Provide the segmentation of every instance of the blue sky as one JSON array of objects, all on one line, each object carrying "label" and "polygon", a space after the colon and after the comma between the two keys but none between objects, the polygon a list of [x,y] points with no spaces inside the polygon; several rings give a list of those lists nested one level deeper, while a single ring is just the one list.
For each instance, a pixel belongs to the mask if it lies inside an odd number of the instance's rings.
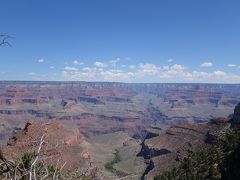
[{"label": "blue sky", "polygon": [[43,0],[39,1],[29,0],[22,1],[14,0],[2,0],[0,8],[0,33],[7,33],[16,38],[11,40],[12,47],[5,46],[0,48],[0,80],[64,80],[97,81],[146,82],[202,82],[225,83],[240,83],[240,7],[240,1],[206,0],[113,0]]}]

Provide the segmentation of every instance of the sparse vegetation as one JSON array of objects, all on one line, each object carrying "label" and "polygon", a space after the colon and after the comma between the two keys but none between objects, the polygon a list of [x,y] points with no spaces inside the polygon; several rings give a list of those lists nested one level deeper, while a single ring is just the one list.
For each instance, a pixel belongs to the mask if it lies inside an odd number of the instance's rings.
[{"label": "sparse vegetation", "polygon": [[113,154],[115,155],[114,159],[110,162],[108,162],[105,166],[105,168],[111,171],[113,170],[113,165],[121,161],[121,157],[119,153],[119,150],[115,150],[117,151]]},{"label": "sparse vegetation", "polygon": [[216,180],[223,179],[232,179],[230,180],[240,179],[240,173],[239,169],[240,165],[240,129],[235,129],[227,133],[226,137],[210,147],[209,149],[204,150],[200,152],[194,153],[180,166],[173,169],[173,170],[159,175],[154,178],[156,180],[170,180],[174,179],[181,180],[195,179],[199,180],[204,179]]},{"label": "sparse vegetation", "polygon": [[40,152],[44,141],[42,135],[40,142],[37,152],[25,152],[18,160],[14,161],[8,160],[5,158],[3,154],[0,149],[0,179],[5,180],[9,179],[14,180],[39,180],[37,179],[45,180],[43,179],[52,180],[70,179],[73,180],[77,179],[80,180],[92,180],[97,177],[98,170],[97,168],[92,166],[91,163],[85,169],[81,171],[77,170],[73,172],[64,172],[63,174],[63,169],[66,163],[65,162],[62,166],[57,163],[57,165],[50,165],[44,162],[40,156]]},{"label": "sparse vegetation", "polygon": [[37,151],[35,152],[25,152],[18,160],[14,161],[7,160],[2,153],[1,151],[0,156],[0,163],[1,161],[0,168],[0,178],[3,179],[25,180],[29,179],[30,180],[35,179],[33,180],[42,179],[53,179],[53,180],[62,178],[61,177],[61,172],[65,164],[59,167],[57,165],[56,167],[47,165],[40,157],[40,152],[42,148],[44,142],[43,138],[45,137],[43,135],[40,140],[39,146]]},{"label": "sparse vegetation", "polygon": [[12,161],[6,160],[2,154],[0,160],[1,164],[0,169],[0,179],[9,179],[24,180],[31,179],[29,180],[36,179],[61,179],[61,168],[58,168],[51,165],[47,165],[42,161],[36,161],[36,157],[37,157],[35,153],[31,153],[27,152],[23,154],[23,155],[20,159],[16,161]]},{"label": "sparse vegetation", "polygon": [[119,151],[120,150],[115,150],[114,156],[115,155],[114,159],[110,162],[108,162],[105,166],[106,169],[120,177],[126,176],[127,174],[123,172],[119,171],[113,167],[114,165],[115,164],[120,162],[121,161],[121,157]]}]

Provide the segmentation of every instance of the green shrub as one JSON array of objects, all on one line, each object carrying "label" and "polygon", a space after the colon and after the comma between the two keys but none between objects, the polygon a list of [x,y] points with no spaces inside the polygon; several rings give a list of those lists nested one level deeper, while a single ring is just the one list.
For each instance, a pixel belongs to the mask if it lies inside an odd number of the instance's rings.
[{"label": "green shrub", "polygon": [[30,168],[32,161],[35,157],[34,153],[29,152],[25,152],[27,153],[24,153],[20,159],[20,161],[21,161],[23,166],[25,167],[23,168],[29,169],[30,169]]}]

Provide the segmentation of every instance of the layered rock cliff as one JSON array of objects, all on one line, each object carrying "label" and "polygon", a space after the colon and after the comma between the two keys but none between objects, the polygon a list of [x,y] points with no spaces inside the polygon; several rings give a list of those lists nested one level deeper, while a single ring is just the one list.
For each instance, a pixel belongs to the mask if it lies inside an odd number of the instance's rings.
[{"label": "layered rock cliff", "polygon": [[147,139],[142,143],[142,149],[138,156],[143,156],[147,165],[147,167],[141,179],[151,179],[160,172],[166,171],[182,163],[188,156],[194,152],[198,151],[205,148],[209,146],[209,143],[214,143],[214,140],[221,138],[225,131],[230,128],[230,124],[227,119],[225,121],[223,118],[219,118],[213,120],[207,124],[201,125],[186,124],[182,125],[176,125],[168,129],[161,133],[157,136]]},{"label": "layered rock cliff", "polygon": [[140,136],[142,131],[152,125],[166,124],[171,125],[181,122],[204,123],[210,118],[220,116],[226,116],[231,113],[234,107],[239,100],[239,85],[189,84],[136,84],[114,83],[108,83],[100,82],[96,83],[80,82],[23,82],[5,81],[0,83],[0,117],[3,131],[0,132],[0,143],[5,143],[8,137],[4,132],[10,131],[9,135],[18,128],[23,128],[25,123],[30,119],[38,120],[50,120],[75,121],[77,125],[86,136],[91,137],[95,135],[122,130]]}]

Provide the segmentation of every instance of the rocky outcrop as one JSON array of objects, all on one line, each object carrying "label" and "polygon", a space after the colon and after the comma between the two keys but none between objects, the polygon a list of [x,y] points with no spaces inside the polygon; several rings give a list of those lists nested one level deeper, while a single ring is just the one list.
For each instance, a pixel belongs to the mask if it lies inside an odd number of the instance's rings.
[{"label": "rocky outcrop", "polygon": [[240,103],[235,107],[234,112],[234,113],[232,121],[234,123],[240,124]]},{"label": "rocky outcrop", "polygon": [[136,155],[139,157],[144,157],[144,159],[150,159],[154,157],[159,156],[170,153],[172,152],[168,150],[163,148],[161,149],[153,148],[149,148],[143,141],[141,151]]},{"label": "rocky outcrop", "polygon": [[209,125],[215,127],[221,127],[219,128],[214,128],[209,130],[206,135],[206,139],[205,142],[209,144],[213,144],[220,140],[221,139],[223,139],[227,130],[229,130],[229,129],[231,125],[231,124],[228,118],[218,117],[220,118],[215,118],[210,120]]},{"label": "rocky outcrop", "polygon": [[[151,179],[160,172],[163,172],[172,168],[183,162],[190,154],[206,147],[207,147],[210,142],[214,143],[216,139],[222,136],[230,126],[230,124],[222,118],[217,118],[219,119],[214,121],[207,124],[198,125],[188,124],[180,125],[176,125],[168,129],[164,132],[159,134],[159,135],[152,138],[146,139],[142,144],[142,149],[138,155],[143,156],[147,160],[146,162],[148,165],[146,169],[147,172],[144,173],[145,179]],[[150,164],[150,160],[152,161]]]},{"label": "rocky outcrop", "polygon": [[34,152],[38,149],[41,137],[43,137],[44,143],[41,152],[41,157],[44,161],[46,158],[46,163],[52,163],[54,164],[58,162],[62,164],[66,162],[67,168],[68,169],[76,168],[83,158],[80,156],[81,152],[78,146],[85,139],[78,129],[69,129],[64,126],[61,122],[54,121],[46,122],[37,122],[31,121],[26,124],[25,128],[17,133],[8,141],[7,146],[2,146],[1,148],[6,157],[10,159],[17,159],[26,152]]},{"label": "rocky outcrop", "polygon": [[88,97],[84,97],[80,96],[82,97],[78,97],[78,100],[81,102],[85,102],[95,104],[103,104],[101,101],[96,98]]}]

